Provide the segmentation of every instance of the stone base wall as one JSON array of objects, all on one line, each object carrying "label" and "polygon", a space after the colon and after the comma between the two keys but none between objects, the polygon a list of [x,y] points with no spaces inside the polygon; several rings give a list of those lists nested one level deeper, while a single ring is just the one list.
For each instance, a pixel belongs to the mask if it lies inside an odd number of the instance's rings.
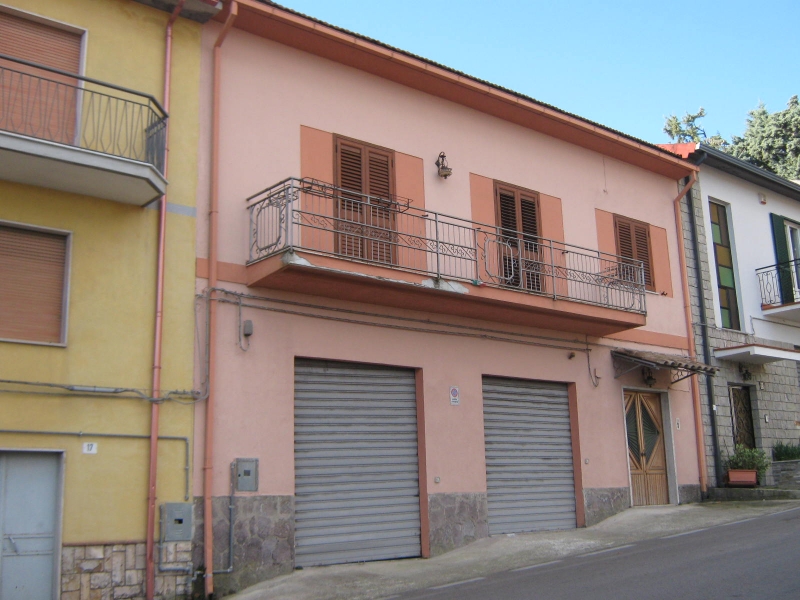
[{"label": "stone base wall", "polygon": [[488,537],[488,510],[487,495],[483,493],[439,493],[428,495],[428,505],[430,529],[430,543],[431,555],[435,556],[463,546],[482,538]]},{"label": "stone base wall", "polygon": [[702,492],[699,484],[695,484],[691,485],[679,485],[679,500],[680,504],[697,503],[702,502]]},{"label": "stone base wall", "polygon": [[[291,572],[294,567],[294,502],[292,496],[234,496],[234,513],[233,570],[229,573],[221,573],[214,576],[215,593],[219,596],[230,594],[270,578]],[[214,542],[214,570],[226,570],[230,564],[229,542],[230,526],[230,498],[226,496],[212,498]],[[196,569],[204,569],[203,516],[203,498],[196,498],[194,513],[195,528],[193,554],[193,562]]]},{"label": "stone base wall", "polygon": [[[123,544],[63,546],[61,554],[61,600],[92,600],[143,599],[145,595],[145,543],[129,543]],[[156,600],[171,600],[187,598],[191,590],[191,573],[160,573],[156,566],[155,593]],[[169,542],[162,546],[162,567],[188,570],[192,567],[191,556],[191,542]]]},{"label": "stone base wall", "polygon": [[631,503],[630,489],[626,487],[621,488],[585,488],[583,491],[585,506],[585,519],[587,527],[594,525],[630,507]]},{"label": "stone base wall", "polygon": [[785,489],[796,489],[800,490],[800,460],[791,460],[789,461],[780,461],[772,463],[772,471],[774,479],[774,483],[778,488]]}]

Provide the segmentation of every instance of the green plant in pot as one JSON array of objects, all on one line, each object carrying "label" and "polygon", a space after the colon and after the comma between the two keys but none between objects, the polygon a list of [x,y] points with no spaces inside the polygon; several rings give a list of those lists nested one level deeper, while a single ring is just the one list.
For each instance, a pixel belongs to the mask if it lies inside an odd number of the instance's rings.
[{"label": "green plant in pot", "polygon": [[727,484],[730,486],[751,487],[757,485],[759,478],[763,478],[767,470],[770,466],[771,462],[764,451],[759,449],[752,449],[740,444],[736,444],[734,453],[728,457],[725,463],[727,470]]}]

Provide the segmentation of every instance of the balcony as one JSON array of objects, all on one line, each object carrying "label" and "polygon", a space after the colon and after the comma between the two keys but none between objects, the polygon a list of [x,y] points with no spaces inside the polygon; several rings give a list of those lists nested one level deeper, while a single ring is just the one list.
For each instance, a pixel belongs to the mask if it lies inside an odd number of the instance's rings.
[{"label": "balcony", "polygon": [[800,260],[793,260],[761,268],[756,270],[761,295],[762,311],[766,315],[800,322]]},{"label": "balcony", "polygon": [[408,200],[399,197],[381,198],[356,193],[314,180],[289,178],[249,198],[250,244],[247,278],[249,285],[467,317],[597,335],[604,335],[644,325],[646,312],[643,263],[549,239],[527,236],[488,225],[417,208]]},{"label": "balcony", "polygon": [[166,189],[167,182],[163,175],[164,169],[167,115],[154,97],[131,90],[0,54],[0,179],[142,206],[162,195]]}]

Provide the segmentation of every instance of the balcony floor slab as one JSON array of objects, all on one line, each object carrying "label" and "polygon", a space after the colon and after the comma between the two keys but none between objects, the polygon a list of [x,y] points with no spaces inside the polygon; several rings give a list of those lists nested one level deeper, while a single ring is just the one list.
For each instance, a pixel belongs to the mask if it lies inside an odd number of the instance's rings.
[{"label": "balcony floor slab", "polygon": [[452,282],[457,285],[431,285],[429,276],[333,257],[301,252],[291,253],[286,252],[247,265],[247,285],[392,307],[411,309],[518,325],[601,336],[628,330],[645,325],[647,316],[641,314],[585,304],[564,299],[512,290],[473,285],[467,282]]},{"label": "balcony floor slab", "polygon": [[0,131],[0,179],[141,206],[163,195],[168,183],[153,165],[145,163],[8,132]]}]

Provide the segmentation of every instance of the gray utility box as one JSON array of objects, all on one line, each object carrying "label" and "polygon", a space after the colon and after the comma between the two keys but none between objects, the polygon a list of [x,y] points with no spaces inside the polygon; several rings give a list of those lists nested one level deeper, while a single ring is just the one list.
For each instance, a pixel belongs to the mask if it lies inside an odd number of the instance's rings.
[{"label": "gray utility box", "polygon": [[164,542],[192,541],[192,527],[193,507],[193,503],[165,503],[161,505],[162,531],[162,537]]},{"label": "gray utility box", "polygon": [[235,486],[236,491],[258,491],[258,459],[252,458],[237,458],[234,462]]}]

